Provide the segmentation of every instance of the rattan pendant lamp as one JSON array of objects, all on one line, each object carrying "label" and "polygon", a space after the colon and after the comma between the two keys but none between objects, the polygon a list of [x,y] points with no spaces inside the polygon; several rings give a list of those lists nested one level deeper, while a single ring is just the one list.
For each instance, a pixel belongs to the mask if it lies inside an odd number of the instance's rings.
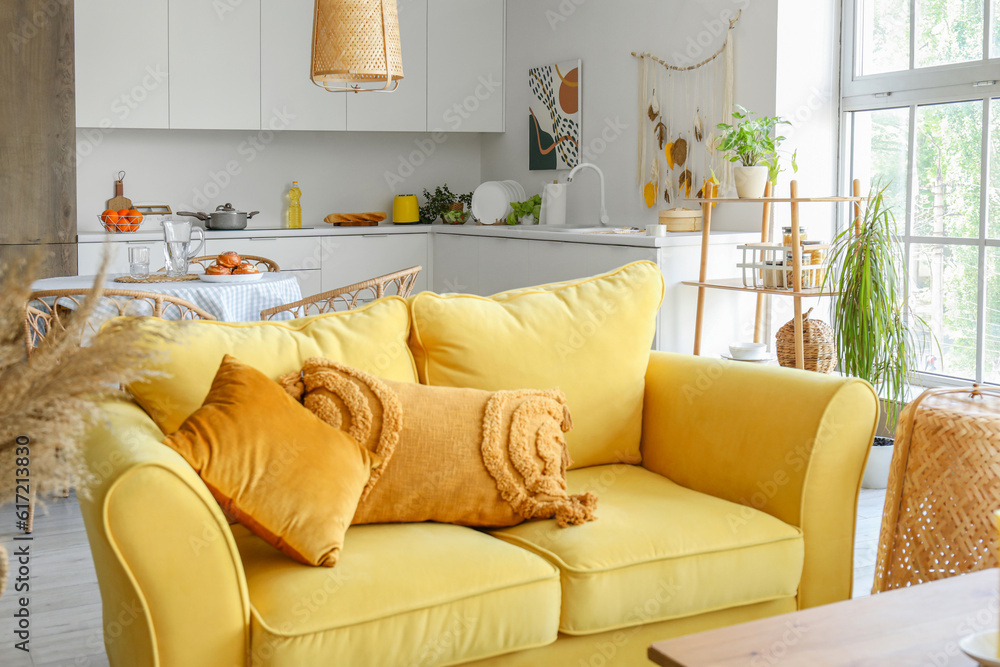
[{"label": "rattan pendant lamp", "polygon": [[331,92],[394,92],[403,76],[399,28],[396,0],[315,0],[311,74],[313,83]]}]

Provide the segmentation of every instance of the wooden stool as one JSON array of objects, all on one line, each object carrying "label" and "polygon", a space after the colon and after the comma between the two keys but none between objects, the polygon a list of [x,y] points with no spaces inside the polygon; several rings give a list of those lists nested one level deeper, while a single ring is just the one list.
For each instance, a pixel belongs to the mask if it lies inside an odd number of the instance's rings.
[{"label": "wooden stool", "polygon": [[880,592],[997,566],[997,533],[992,512],[1000,508],[1000,390],[972,389],[944,389],[928,390],[902,412],[898,425],[881,529],[873,592]]}]

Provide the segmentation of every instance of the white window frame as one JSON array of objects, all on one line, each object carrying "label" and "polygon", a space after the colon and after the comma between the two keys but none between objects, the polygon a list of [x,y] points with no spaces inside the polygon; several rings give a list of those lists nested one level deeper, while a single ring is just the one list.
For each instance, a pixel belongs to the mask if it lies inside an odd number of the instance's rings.
[{"label": "white window frame", "polygon": [[[911,246],[915,243],[974,246],[978,248],[977,344],[976,382],[983,383],[985,363],[986,248],[1000,248],[1000,239],[988,239],[988,185],[990,181],[990,135],[991,129],[990,100],[1000,98],[1000,57],[982,59],[965,63],[914,69],[916,26],[916,0],[910,0],[910,70],[860,76],[859,69],[861,55],[855,37],[858,32],[855,21],[864,0],[843,0],[841,83],[841,168],[843,188],[846,193],[853,178],[853,133],[851,124],[853,112],[907,108],[909,115],[909,127],[904,244],[908,264],[911,257]],[[976,101],[982,102],[984,128],[982,142],[980,221],[978,238],[926,237],[912,235],[912,215],[917,194],[915,190],[916,114],[918,107],[933,104]],[[925,386],[969,385],[969,379],[922,372],[920,378]],[[983,37],[983,53],[989,56],[992,0],[984,0],[985,9]]]}]

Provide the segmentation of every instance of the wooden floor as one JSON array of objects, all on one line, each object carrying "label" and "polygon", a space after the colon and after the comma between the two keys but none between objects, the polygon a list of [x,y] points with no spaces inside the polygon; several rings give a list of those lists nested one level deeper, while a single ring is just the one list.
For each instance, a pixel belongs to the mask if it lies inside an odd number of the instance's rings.
[{"label": "wooden floor", "polygon": [[[27,654],[13,648],[13,615],[17,597],[10,582],[0,601],[0,664],[4,667],[95,667],[109,665],[103,649],[99,591],[85,532],[75,496],[49,503],[47,515],[39,512],[31,545],[31,652]],[[884,492],[863,490],[859,504],[855,558],[854,597],[867,596],[871,589]],[[6,527],[6,532],[0,531],[0,542],[11,552],[14,533]],[[8,514],[5,527],[14,523]]]}]

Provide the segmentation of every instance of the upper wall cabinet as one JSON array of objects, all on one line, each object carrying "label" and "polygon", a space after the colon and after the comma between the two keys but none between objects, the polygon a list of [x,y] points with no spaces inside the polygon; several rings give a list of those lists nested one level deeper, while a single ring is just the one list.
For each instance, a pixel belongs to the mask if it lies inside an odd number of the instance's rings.
[{"label": "upper wall cabinet", "polygon": [[400,26],[400,37],[404,77],[392,94],[374,93],[347,93],[347,129],[359,131],[400,131],[423,132],[427,130],[427,110],[428,0],[398,0],[397,4]]},{"label": "upper wall cabinet", "polygon": [[170,127],[188,129],[261,129],[261,0],[169,0]]},{"label": "upper wall cabinet", "polygon": [[315,0],[261,0],[261,121],[263,129],[316,130],[343,130],[347,128],[346,122],[347,104],[346,95],[328,92],[313,83],[310,76],[314,9]]},{"label": "upper wall cabinet", "polygon": [[80,127],[165,128],[169,127],[168,43],[166,27],[168,18],[168,0],[75,0],[76,125]]},{"label": "upper wall cabinet", "polygon": [[427,94],[428,130],[452,132],[504,132],[505,0],[428,0],[428,89]]},{"label": "upper wall cabinet", "polygon": [[234,130],[304,130],[504,132],[505,0],[398,0],[404,77],[395,93],[328,93],[310,81],[311,49],[315,0],[76,0],[76,93],[77,127],[102,127]]}]

